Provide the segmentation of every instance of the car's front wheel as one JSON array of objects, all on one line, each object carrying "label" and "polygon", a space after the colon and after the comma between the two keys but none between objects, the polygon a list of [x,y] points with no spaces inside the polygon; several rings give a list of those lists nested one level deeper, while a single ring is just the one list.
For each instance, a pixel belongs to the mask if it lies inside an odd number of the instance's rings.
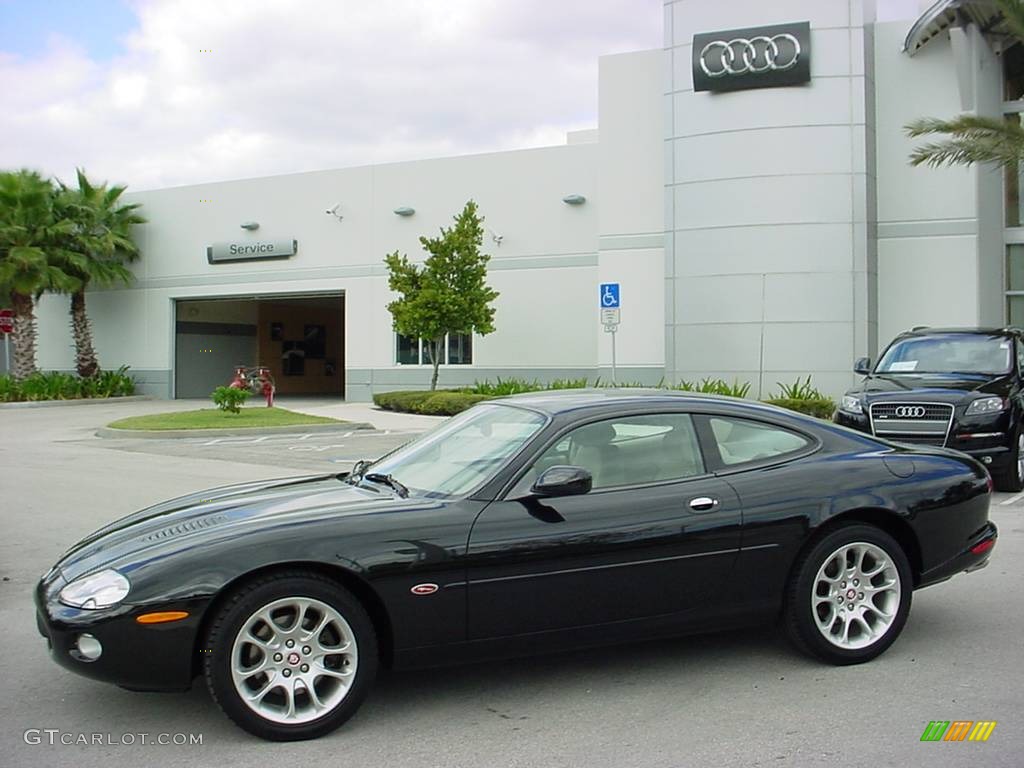
[{"label": "car's front wheel", "polygon": [[993,480],[994,484],[998,490],[1008,492],[1018,492],[1024,489],[1024,425],[1018,431],[1015,444],[1011,449],[1010,455],[1005,470],[994,475]]},{"label": "car's front wheel", "polygon": [[839,665],[862,663],[878,656],[894,642],[902,630],[909,613],[913,583],[908,558],[896,540],[884,531],[869,525],[855,524],[842,527],[822,537],[799,560],[789,587],[786,605],[786,624],[790,637],[798,647],[825,661]]},{"label": "car's front wheel", "polygon": [[377,645],[372,623],[358,600],[335,582],[316,574],[287,573],[268,576],[241,587],[221,606],[210,625],[203,654],[205,675],[209,690],[224,712],[240,727],[262,738],[281,741],[315,738],[333,730],[352,716],[367,694],[377,669]]}]

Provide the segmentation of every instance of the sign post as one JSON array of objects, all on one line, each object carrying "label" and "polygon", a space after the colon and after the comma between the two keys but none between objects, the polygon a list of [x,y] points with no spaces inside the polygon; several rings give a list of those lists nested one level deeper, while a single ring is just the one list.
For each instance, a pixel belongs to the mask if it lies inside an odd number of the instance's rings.
[{"label": "sign post", "polygon": [[14,313],[12,309],[5,308],[0,310],[0,333],[4,338],[5,362],[5,373],[10,374],[10,334],[12,334],[14,329]]},{"label": "sign post", "polygon": [[620,283],[602,283],[599,287],[599,304],[601,316],[601,321],[604,326],[604,331],[611,334],[612,358],[612,383],[617,384],[616,357],[616,335],[618,326],[621,321]]}]

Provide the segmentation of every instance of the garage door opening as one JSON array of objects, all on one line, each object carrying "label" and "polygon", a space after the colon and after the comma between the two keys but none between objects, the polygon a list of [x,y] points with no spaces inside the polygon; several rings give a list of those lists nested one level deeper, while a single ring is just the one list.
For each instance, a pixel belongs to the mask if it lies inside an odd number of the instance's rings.
[{"label": "garage door opening", "polygon": [[177,300],[175,308],[176,325],[175,348],[175,397],[180,398],[208,398],[215,387],[230,383],[235,368],[264,366],[270,369],[279,395],[344,396],[345,311],[343,294],[308,296],[270,296],[215,299]]}]

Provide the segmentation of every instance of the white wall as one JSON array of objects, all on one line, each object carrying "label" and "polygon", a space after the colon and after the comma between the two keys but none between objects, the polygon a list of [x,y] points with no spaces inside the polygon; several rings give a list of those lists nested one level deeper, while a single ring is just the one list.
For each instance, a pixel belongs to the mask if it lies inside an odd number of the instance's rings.
[{"label": "white wall", "polygon": [[1003,323],[1002,293],[1002,181],[991,169],[911,167],[907,159],[917,142],[905,136],[903,125],[923,116],[946,118],[979,108],[982,114],[998,115],[1001,111],[999,60],[976,31],[971,31],[969,65],[970,92],[961,94],[952,47],[947,32],[935,37],[912,58],[899,51],[910,22],[876,24],[876,69],[885,74],[877,79],[876,94],[878,115],[885,117],[877,124],[878,184],[879,345],[884,347],[897,333],[917,325],[957,326],[996,325]]},{"label": "white wall", "polygon": [[[383,257],[396,249],[416,260],[426,257],[417,239],[450,224],[467,199],[476,199],[488,230],[483,249],[492,255],[490,281],[500,293],[495,333],[477,341],[476,364],[508,367],[581,366],[596,366],[595,334],[589,304],[580,297],[596,291],[597,203],[576,207],[563,204],[562,197],[573,192],[597,200],[597,143],[254,179],[134,193],[128,199],[141,203],[149,224],[139,228],[142,255],[134,288],[90,292],[89,299],[99,351],[105,364],[129,363],[136,368],[169,369],[172,361],[173,299],[341,291],[346,293],[347,340],[345,364],[348,369],[394,368],[394,346]],[[298,240],[298,254],[287,260],[208,265],[205,248],[214,241]],[[415,208],[415,215],[404,218],[392,212],[401,205]],[[240,229],[242,221],[259,221],[257,233]],[[338,203],[342,221],[324,213]],[[50,333],[57,326],[48,307],[46,325]],[[537,333],[544,332],[549,343],[537,344]],[[502,236],[499,246],[491,236],[492,231]],[[573,281],[566,290],[560,281]]]},{"label": "white wall", "polygon": [[647,383],[656,383],[664,372],[664,172],[661,81],[663,73],[663,51],[653,50],[602,57],[599,62],[599,115],[600,133],[598,189],[599,195],[599,264],[595,283],[588,293],[586,307],[590,326],[600,330],[595,339],[603,379],[610,378],[611,337],[599,326],[598,283],[619,282],[622,302],[621,322],[616,335],[616,366],[631,369],[621,380],[641,378],[646,372]]},{"label": "white wall", "polygon": [[[874,179],[869,160],[873,152],[869,123],[873,81],[865,57],[871,45],[860,0],[786,0],[782,2],[680,0],[665,4],[667,86],[664,101],[666,148],[666,216],[670,227],[667,287],[666,367],[669,377],[694,379],[709,375],[751,381],[753,394],[771,395],[778,381],[791,382],[799,375],[811,374],[818,388],[836,395],[852,382],[850,367],[859,341],[873,335],[874,265],[867,235],[874,218]],[[691,68],[692,38],[695,33],[809,20],[811,31],[811,82],[803,86],[746,90],[727,93],[694,92]]]}]

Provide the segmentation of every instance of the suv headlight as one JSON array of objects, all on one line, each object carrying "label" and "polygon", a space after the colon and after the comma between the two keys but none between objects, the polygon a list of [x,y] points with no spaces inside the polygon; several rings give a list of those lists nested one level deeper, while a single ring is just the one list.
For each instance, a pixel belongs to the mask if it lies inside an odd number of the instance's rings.
[{"label": "suv headlight", "polygon": [[70,606],[86,609],[96,609],[110,607],[122,601],[128,594],[130,590],[130,584],[127,578],[114,569],[107,569],[83,577],[76,580],[62,589],[59,595],[60,601]]},{"label": "suv headlight", "polygon": [[1001,411],[1005,408],[1006,403],[1002,397],[985,397],[974,400],[967,408],[965,415],[972,415],[992,413]]},{"label": "suv headlight", "polygon": [[863,413],[863,406],[859,398],[849,395],[843,395],[840,406],[840,410],[848,413],[861,414]]}]

